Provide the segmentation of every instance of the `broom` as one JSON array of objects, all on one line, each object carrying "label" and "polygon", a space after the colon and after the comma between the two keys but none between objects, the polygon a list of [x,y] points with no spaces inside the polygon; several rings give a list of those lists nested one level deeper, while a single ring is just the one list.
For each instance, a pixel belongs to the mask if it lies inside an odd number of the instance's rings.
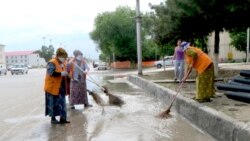
[{"label": "broom", "polygon": [[111,105],[115,105],[120,107],[124,104],[126,103],[122,100],[122,99],[117,96],[114,95],[110,93],[107,87],[103,86],[102,86],[104,89],[104,94],[105,92],[108,97],[109,95],[109,104]]},{"label": "broom", "polygon": [[109,97],[109,104],[112,105],[119,106],[120,107],[124,104],[126,103],[119,97],[110,93],[107,87],[103,86],[101,86],[97,83],[93,81],[93,78],[92,80],[86,79],[89,81],[95,84],[103,90],[105,94]]},{"label": "broom", "polygon": [[167,110],[164,111],[157,116],[158,117],[162,118],[166,118],[170,117],[170,113],[169,115],[170,111],[171,107],[172,107],[173,103],[176,99],[177,95],[179,94],[182,87],[184,83],[188,77],[192,69],[191,67],[186,75],[185,75],[184,79],[179,86],[177,92],[174,96],[174,97],[171,102],[171,103],[167,109]]},{"label": "broom", "polygon": [[87,89],[87,91],[93,98],[96,103],[101,106],[104,106],[104,102],[105,103],[103,99],[96,93]]},{"label": "broom", "polygon": [[96,93],[87,89],[87,91],[93,98],[96,103],[102,107],[102,115],[104,115],[105,111],[104,109],[105,103],[103,99]]},{"label": "broom", "polygon": [[[110,93],[109,92],[107,88],[107,87],[102,86],[95,82],[93,78],[89,75],[88,75],[91,80],[87,79],[85,79],[91,82],[101,88],[106,94],[109,98],[109,104],[111,105],[115,105],[121,107],[124,103],[124,102],[121,98]],[[75,63],[74,63],[77,68],[84,73],[85,71]],[[96,95],[91,95],[94,96],[95,96]],[[96,99],[94,97],[92,98]],[[98,99],[97,96],[96,98]]]}]

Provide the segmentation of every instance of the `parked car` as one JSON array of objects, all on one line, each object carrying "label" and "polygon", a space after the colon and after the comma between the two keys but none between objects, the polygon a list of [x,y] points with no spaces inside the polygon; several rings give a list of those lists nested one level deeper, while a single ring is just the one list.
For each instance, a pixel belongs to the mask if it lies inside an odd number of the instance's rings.
[{"label": "parked car", "polygon": [[164,63],[163,60],[161,60],[154,62],[154,66],[158,68],[160,68],[164,66],[165,63],[165,66],[173,66],[175,61],[174,59],[173,61],[173,56],[167,56],[165,57],[164,58]]},{"label": "parked car", "polygon": [[27,74],[28,72],[28,67],[26,65],[20,64],[15,64],[17,65],[13,65],[12,69],[11,67],[11,72],[12,76],[14,74],[19,74],[19,73],[23,74]]},{"label": "parked car", "polygon": [[3,75],[1,74],[7,75],[7,71],[6,67],[5,67],[1,65],[0,66],[0,75]]},{"label": "parked car", "polygon": [[30,65],[25,65],[29,68],[27,69],[32,69],[32,66]]},{"label": "parked car", "polygon": [[13,65],[9,65],[8,67],[7,65],[7,70],[10,71],[12,70],[10,69],[14,66]]},{"label": "parked car", "polygon": [[97,67],[97,70],[107,70],[108,68],[107,64],[104,62],[100,63],[99,64]]}]

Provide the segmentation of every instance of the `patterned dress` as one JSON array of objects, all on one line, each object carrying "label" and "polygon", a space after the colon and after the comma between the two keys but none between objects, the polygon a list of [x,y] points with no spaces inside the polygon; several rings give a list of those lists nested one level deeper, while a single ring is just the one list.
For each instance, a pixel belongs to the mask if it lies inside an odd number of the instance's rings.
[{"label": "patterned dress", "polygon": [[204,100],[208,99],[212,97],[214,97],[215,93],[214,86],[214,66],[212,63],[203,73],[198,75],[196,79],[196,89],[197,93],[196,94],[195,99],[200,100]]},{"label": "patterned dress", "polygon": [[[86,70],[90,69],[89,68],[86,63],[82,63],[77,61],[75,62],[81,69],[81,70],[77,67],[76,66],[73,72],[73,78],[71,79],[70,88],[70,97],[69,102],[70,100],[70,105],[74,105],[81,104],[87,105],[89,104],[88,101],[86,85],[86,78],[85,74],[83,74],[82,70],[86,71]],[[74,65],[74,63],[71,63],[71,65]]]}]

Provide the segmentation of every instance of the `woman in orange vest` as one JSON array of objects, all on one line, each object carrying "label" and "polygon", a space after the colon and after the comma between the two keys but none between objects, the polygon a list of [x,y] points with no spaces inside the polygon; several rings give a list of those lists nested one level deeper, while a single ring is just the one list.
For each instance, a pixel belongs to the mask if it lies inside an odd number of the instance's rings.
[{"label": "woman in orange vest", "polygon": [[88,102],[87,89],[86,80],[86,76],[89,70],[89,68],[85,61],[83,59],[83,55],[81,51],[77,50],[73,51],[74,57],[71,61],[70,64],[70,76],[71,80],[70,89],[70,95],[69,99],[71,107],[71,109],[75,109],[75,106],[73,105],[84,104],[85,109],[93,106]]},{"label": "woman in orange vest", "polygon": [[[54,124],[59,124],[70,123],[67,119],[66,102],[65,98],[66,88],[66,78],[68,74],[66,70],[65,61],[68,56],[66,51],[62,48],[58,48],[56,52],[56,57],[51,59],[47,64],[47,68],[45,80],[45,85],[44,87],[46,100],[45,103],[45,116],[49,115],[51,118],[51,123]],[[60,116],[60,120],[58,121],[55,116]]]},{"label": "woman in orange vest", "polygon": [[[194,68],[197,72],[198,74],[196,78],[196,94],[194,99],[198,101],[199,102],[209,102],[211,101],[210,98],[214,97],[215,93],[214,88],[214,66],[212,61],[210,57],[200,49],[195,47],[190,46],[190,43],[184,41],[184,42],[181,43],[182,48],[183,47],[185,58],[185,60],[187,64],[188,65],[186,74],[191,72],[192,68]],[[183,77],[183,82],[187,78],[189,74],[184,78]]]}]

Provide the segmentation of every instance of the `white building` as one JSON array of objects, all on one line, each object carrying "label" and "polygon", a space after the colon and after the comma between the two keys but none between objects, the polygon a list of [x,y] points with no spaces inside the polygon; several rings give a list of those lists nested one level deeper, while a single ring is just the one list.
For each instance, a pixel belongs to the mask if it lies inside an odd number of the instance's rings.
[{"label": "white building", "polygon": [[6,63],[9,67],[9,65],[18,64],[22,64],[31,65],[33,67],[42,67],[46,66],[46,62],[45,59],[40,57],[38,53],[34,53],[34,51],[15,51],[13,52],[7,52],[5,53],[6,59]]},{"label": "white building", "polygon": [[[229,56],[231,56],[232,61],[242,62],[245,58],[246,60],[246,53],[242,51],[243,52],[241,52],[237,50],[232,46],[230,46],[231,39],[228,32],[221,32],[220,34],[219,51],[219,62],[227,62],[229,60]],[[208,44],[209,56],[213,56],[214,50],[214,35],[215,37],[214,31],[211,36],[209,36],[208,40]]]},{"label": "white building", "polygon": [[0,64],[6,64],[5,59],[5,45],[0,44]]}]

